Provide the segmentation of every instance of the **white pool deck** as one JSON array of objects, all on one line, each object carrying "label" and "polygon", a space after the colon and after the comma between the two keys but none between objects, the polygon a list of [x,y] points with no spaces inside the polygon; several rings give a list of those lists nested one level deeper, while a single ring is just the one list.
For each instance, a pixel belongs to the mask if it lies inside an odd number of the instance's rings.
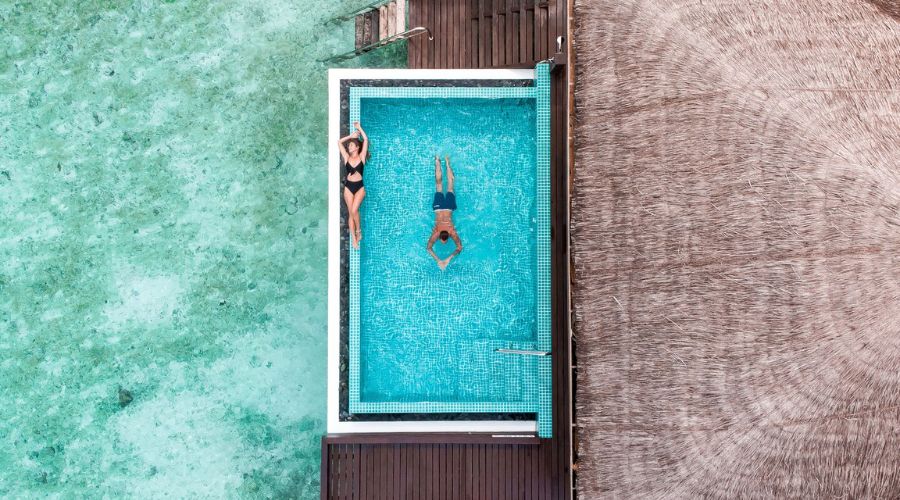
[{"label": "white pool deck", "polygon": [[328,148],[329,189],[328,214],[328,373],[327,430],[328,434],[351,433],[394,433],[401,432],[434,433],[458,432],[463,433],[518,433],[533,434],[537,432],[537,424],[535,420],[516,421],[470,420],[341,422],[339,418],[340,351],[340,235],[345,229],[340,224],[340,154],[337,147],[337,141],[340,137],[340,85],[342,80],[355,79],[388,80],[469,80],[534,79],[534,69],[462,69],[458,70],[408,69],[330,69],[328,76],[329,103]]}]

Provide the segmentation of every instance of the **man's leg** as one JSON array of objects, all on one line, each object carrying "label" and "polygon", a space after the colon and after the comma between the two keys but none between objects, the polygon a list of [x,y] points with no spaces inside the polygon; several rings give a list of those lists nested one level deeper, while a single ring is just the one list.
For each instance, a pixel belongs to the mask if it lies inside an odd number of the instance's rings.
[{"label": "man's leg", "polygon": [[442,171],[439,157],[435,154],[435,179],[436,185],[435,192],[443,192],[443,188]]},{"label": "man's leg", "polygon": [[451,193],[455,192],[454,191],[454,174],[451,167],[450,163],[449,156],[446,156],[445,158],[447,170],[448,182],[448,187],[447,191]]}]

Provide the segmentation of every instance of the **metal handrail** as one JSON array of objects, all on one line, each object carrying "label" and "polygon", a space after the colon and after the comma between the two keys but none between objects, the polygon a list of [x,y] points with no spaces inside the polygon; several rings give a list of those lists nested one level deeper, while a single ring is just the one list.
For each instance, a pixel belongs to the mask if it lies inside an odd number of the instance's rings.
[{"label": "metal handrail", "polygon": [[552,353],[549,351],[525,350],[517,349],[497,348],[499,349],[495,349],[495,352],[503,354],[516,354],[521,355],[542,356],[546,356]]},{"label": "metal handrail", "polygon": [[387,45],[394,42],[415,37],[427,32],[429,41],[435,39],[428,28],[419,26],[383,39],[355,50],[334,56],[319,60],[319,62],[336,62],[350,59],[370,51]]}]

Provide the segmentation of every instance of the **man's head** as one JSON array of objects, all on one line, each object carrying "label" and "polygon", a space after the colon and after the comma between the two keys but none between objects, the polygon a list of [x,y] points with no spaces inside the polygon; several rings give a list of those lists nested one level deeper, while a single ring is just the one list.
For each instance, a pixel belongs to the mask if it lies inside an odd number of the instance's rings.
[{"label": "man's head", "polygon": [[450,236],[448,231],[442,231],[439,233],[439,237],[442,243],[446,243],[448,240]]}]

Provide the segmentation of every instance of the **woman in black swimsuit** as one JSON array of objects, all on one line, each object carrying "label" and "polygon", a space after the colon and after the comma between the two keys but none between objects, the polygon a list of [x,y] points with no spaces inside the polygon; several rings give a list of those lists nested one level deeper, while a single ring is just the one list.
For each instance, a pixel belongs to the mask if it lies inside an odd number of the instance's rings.
[{"label": "woman in black swimsuit", "polygon": [[365,189],[363,183],[363,171],[368,155],[368,138],[358,122],[353,124],[356,130],[349,135],[340,139],[338,144],[345,170],[343,197],[348,210],[348,225],[354,247],[358,248],[359,242],[362,238],[359,212],[359,208],[365,195]]}]

